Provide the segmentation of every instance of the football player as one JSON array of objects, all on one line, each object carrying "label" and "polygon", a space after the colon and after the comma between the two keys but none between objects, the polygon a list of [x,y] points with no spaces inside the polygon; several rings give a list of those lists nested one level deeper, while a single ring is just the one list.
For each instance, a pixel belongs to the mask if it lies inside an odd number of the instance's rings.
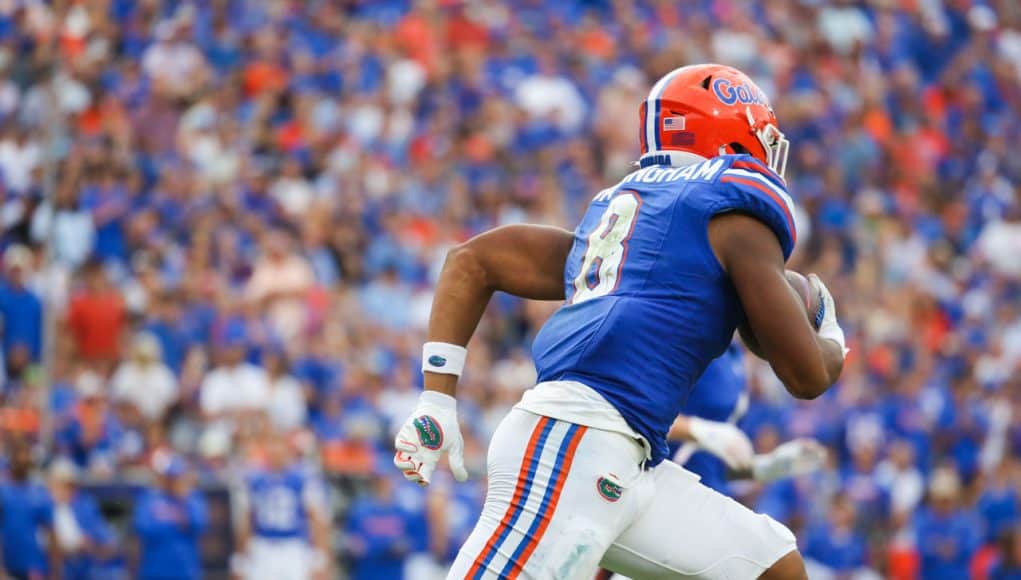
[{"label": "football player", "polygon": [[266,466],[248,473],[241,484],[232,492],[238,517],[236,522],[238,550],[231,563],[234,577],[249,580],[306,580],[329,577],[329,513],[325,488],[320,479],[306,467],[295,463],[290,442],[281,435],[273,434],[266,441]]},{"label": "football player", "polygon": [[751,439],[736,425],[748,409],[748,396],[745,389],[744,358],[739,346],[732,344],[725,353],[711,363],[687,396],[684,406],[684,414],[677,418],[668,433],[668,441],[682,443],[673,455],[673,460],[699,476],[702,484],[728,495],[728,479],[748,479],[765,482],[806,474],[820,469],[826,461],[826,449],[814,439],[800,438],[779,445],[769,453],[755,454]]},{"label": "football player", "polygon": [[817,277],[811,277],[812,288],[821,298],[816,332],[799,297],[786,280],[784,265],[796,242],[794,208],[783,178],[789,145],[763,92],[742,72],[722,65],[696,65],[673,70],[657,82],[640,108],[641,168],[596,195],[575,232],[530,225],[505,226],[477,236],[450,251],[437,285],[423,357],[425,388],[418,405],[396,436],[394,463],[408,479],[427,486],[441,456],[447,454],[455,478],[466,479],[455,394],[470,339],[494,290],[529,298],[565,301],[537,334],[532,348],[539,381],[498,426],[489,447],[487,496],[481,517],[452,566],[449,578],[588,578],[600,566],[636,578],[806,578],[803,564],[790,530],[699,483],[698,477],[668,459],[667,433],[680,411],[685,394],[711,361],[723,353],[737,328],[754,343],[793,396],[808,399],[820,396],[839,377],[845,354],[844,338],[829,291]]}]

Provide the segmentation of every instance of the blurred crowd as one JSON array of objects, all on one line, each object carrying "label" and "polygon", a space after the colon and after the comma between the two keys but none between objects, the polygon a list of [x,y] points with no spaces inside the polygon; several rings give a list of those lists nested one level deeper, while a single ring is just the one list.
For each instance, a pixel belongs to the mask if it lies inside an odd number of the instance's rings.
[{"label": "blurred crowd", "polygon": [[[1021,46],[1021,5],[1011,0],[562,0],[54,0],[0,0],[0,204],[2,267],[2,410],[7,487],[41,502],[68,503],[65,483],[134,481],[151,488],[135,507],[172,513],[190,534],[202,528],[190,491],[172,482],[149,484],[154,463],[161,482],[185,469],[198,485],[227,481],[265,460],[265,442],[280,439],[331,483],[330,508],[336,519],[334,546],[353,578],[422,578],[449,562],[481,506],[486,445],[496,424],[536,377],[528,353],[531,338],[555,306],[496,296],[470,349],[461,405],[472,482],[427,492],[393,481],[391,435],[414,406],[420,386],[420,350],[434,282],[448,247],[492,226],[524,221],[572,226],[592,195],[627,172],[638,155],[638,105],[656,78],[684,63],[720,62],[744,69],[769,94],[792,148],[788,176],[803,231],[791,268],[818,272],[834,293],[852,348],[840,383],[819,401],[800,403],[788,397],[764,364],[750,363],[751,410],[742,425],[763,452],[790,436],[816,436],[831,452],[828,469],[793,481],[733,488],[741,499],[793,526],[820,579],[873,570],[897,579],[1021,578],[1021,372]],[[90,539],[56,532],[53,543],[94,563],[118,560],[116,534],[145,535],[144,523],[111,530],[93,507],[75,528]],[[47,468],[52,489],[24,488],[30,464]],[[60,532],[61,510],[40,510],[37,524]],[[4,543],[5,560],[27,553]]]}]

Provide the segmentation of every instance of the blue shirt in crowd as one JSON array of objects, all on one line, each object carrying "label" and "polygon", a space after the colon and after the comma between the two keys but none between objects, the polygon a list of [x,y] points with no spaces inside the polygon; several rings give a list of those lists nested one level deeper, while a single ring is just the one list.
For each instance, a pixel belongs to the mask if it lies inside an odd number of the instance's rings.
[{"label": "blue shirt in crowd", "polygon": [[26,576],[32,573],[45,575],[47,568],[47,560],[44,548],[39,539],[41,529],[52,529],[53,521],[53,505],[51,497],[45,487],[33,482],[0,482],[0,539],[2,550],[4,570],[9,574],[17,576]]},{"label": "blue shirt in crowd", "polygon": [[921,559],[921,577],[927,580],[958,580],[969,577],[969,564],[981,542],[981,528],[977,521],[968,514],[959,511],[943,514],[930,509],[923,509],[918,515],[915,523],[917,546]]},{"label": "blue shirt in crowd", "polygon": [[852,529],[836,529],[828,523],[815,526],[807,530],[804,534],[802,542],[803,547],[802,552],[804,556],[826,566],[837,573],[846,573],[867,566],[867,545],[864,536]]},{"label": "blue shirt in crowd", "polygon": [[347,532],[353,546],[357,546],[352,560],[351,575],[352,580],[401,580],[403,576],[404,559],[412,544],[408,531],[408,515],[395,501],[380,499],[376,497],[363,497],[356,501],[352,508],[347,525]]},{"label": "blue shirt in crowd", "polygon": [[201,561],[198,541],[207,526],[207,512],[205,500],[199,493],[194,492],[184,497],[173,495],[161,490],[152,490],[144,493],[136,504],[134,516],[134,527],[140,541],[141,562],[139,566],[138,576],[140,580],[188,580],[201,578]]},{"label": "blue shirt in crowd", "polygon": [[41,355],[42,341],[42,302],[33,292],[24,287],[4,286],[0,291],[0,314],[3,318],[3,351],[6,358],[14,348],[19,345],[28,348],[32,361],[38,361]]}]

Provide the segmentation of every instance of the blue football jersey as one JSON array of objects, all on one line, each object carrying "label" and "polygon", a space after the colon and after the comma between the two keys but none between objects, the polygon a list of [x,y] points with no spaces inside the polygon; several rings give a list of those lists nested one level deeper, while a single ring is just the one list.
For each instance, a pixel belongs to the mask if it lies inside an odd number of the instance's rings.
[{"label": "blue football jersey", "polygon": [[667,456],[666,432],[682,407],[687,393],[710,362],[724,352],[744,314],[737,294],[709,245],[707,229],[710,218],[725,212],[742,212],[763,221],[776,234],[786,260],[795,244],[794,208],[783,181],[763,164],[748,155],[726,155],[683,167],[649,166],[633,172],[616,185],[596,195],[575,232],[575,240],[565,268],[565,303],[545,324],[534,340],[533,353],[540,381],[571,380],[580,382],[599,392],[652,447],[651,466]]},{"label": "blue football jersey", "polygon": [[319,485],[305,470],[298,468],[291,468],[281,471],[256,471],[249,475],[246,482],[253,533],[257,536],[276,539],[289,538],[300,538],[307,536],[308,500],[310,494],[319,492],[309,487]]}]

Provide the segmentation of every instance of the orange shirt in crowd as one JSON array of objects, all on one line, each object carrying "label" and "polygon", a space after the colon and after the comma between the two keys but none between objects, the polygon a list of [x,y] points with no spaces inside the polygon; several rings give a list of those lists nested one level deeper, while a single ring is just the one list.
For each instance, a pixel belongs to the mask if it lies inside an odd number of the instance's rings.
[{"label": "orange shirt in crowd", "polygon": [[125,326],[126,318],[123,300],[117,292],[112,290],[105,292],[84,292],[72,298],[68,313],[68,325],[72,334],[78,354],[85,359],[102,360],[112,360],[119,356],[120,338]]}]

